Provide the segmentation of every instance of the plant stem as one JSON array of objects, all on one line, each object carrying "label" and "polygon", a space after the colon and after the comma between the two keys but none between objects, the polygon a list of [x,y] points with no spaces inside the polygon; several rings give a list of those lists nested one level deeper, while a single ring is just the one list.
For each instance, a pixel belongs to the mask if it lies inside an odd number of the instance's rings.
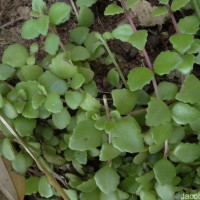
[{"label": "plant stem", "polygon": [[127,89],[129,88],[127,84],[126,80],[117,62],[116,61],[114,56],[113,55],[113,54],[108,46],[106,42],[99,33],[98,37],[101,41],[107,51],[111,58],[115,67],[117,70],[120,76],[120,79],[121,77],[123,83]]},{"label": "plant stem", "polygon": [[15,137],[19,144],[21,144],[23,147],[27,152],[35,161],[39,168],[44,172],[47,177],[49,181],[52,185],[54,187],[64,200],[70,200],[69,198],[64,191],[57,181],[52,175],[46,168],[42,163],[34,154],[31,150],[26,144],[24,141],[13,129],[1,115],[0,116],[0,120],[2,123],[13,136]]},{"label": "plant stem", "polygon": [[78,18],[78,14],[79,16],[78,12],[79,13],[75,5],[73,0],[70,0],[70,2],[74,11],[77,18]]},{"label": "plant stem", "polygon": [[[133,21],[130,15],[128,10],[126,8],[125,4],[125,0],[120,0],[122,6],[124,10],[125,15],[129,22],[131,26],[133,31],[136,32],[137,32],[137,30]],[[153,72],[153,68],[148,54],[145,48],[143,51],[142,51],[147,65],[149,69]],[[155,93],[157,98],[160,99],[160,97],[157,84],[155,77],[155,75],[152,81]]]}]

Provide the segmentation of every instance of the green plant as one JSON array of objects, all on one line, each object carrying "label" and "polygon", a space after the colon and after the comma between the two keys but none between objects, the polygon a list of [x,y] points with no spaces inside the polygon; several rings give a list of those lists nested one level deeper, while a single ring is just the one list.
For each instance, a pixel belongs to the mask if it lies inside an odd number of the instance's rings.
[{"label": "green plant", "polygon": [[[168,13],[174,25],[175,34],[170,36],[171,50],[161,51],[152,64],[145,48],[148,37],[148,31],[143,29],[138,31],[130,15],[130,9],[139,4],[140,0],[117,1],[107,6],[104,15],[113,15],[124,13],[130,24],[119,25],[111,32],[100,33],[91,31],[90,27],[94,22],[95,18],[91,6],[98,1],[94,0],[76,1],[76,7],[71,0],[71,6],[63,2],[56,2],[48,9],[44,0],[32,0],[32,7],[31,18],[25,22],[22,28],[22,38],[27,39],[35,39],[41,35],[45,37],[43,49],[47,55],[41,60],[37,60],[38,44],[33,42],[29,50],[19,43],[10,45],[4,52],[0,66],[0,112],[1,130],[5,136],[0,142],[0,154],[12,161],[13,168],[19,173],[24,174],[33,165],[33,159],[44,174],[40,177],[33,175],[27,178],[26,195],[38,192],[41,197],[51,198],[55,195],[67,200],[114,199],[137,199],[138,195],[142,200],[155,199],[171,200],[185,192],[197,193],[200,183],[200,148],[199,144],[200,98],[199,92],[200,86],[200,80],[193,73],[193,64],[199,64],[200,43],[197,37],[200,23],[199,16],[200,2],[193,0],[173,0],[170,6],[168,0],[159,0],[160,7],[156,7],[152,12],[155,17]],[[117,39],[130,44],[142,52],[145,62],[145,66],[137,66],[129,71],[127,77],[122,72],[115,56],[109,47],[108,40]],[[114,67],[108,71],[107,79],[113,88],[111,92],[112,103],[108,104],[106,92],[99,101],[98,91],[90,63],[103,56],[107,63]],[[56,27],[70,20],[73,7],[77,17],[77,26],[70,33],[70,41],[64,45],[58,34]],[[193,7],[195,12],[191,16],[186,16],[176,22],[173,12],[187,7]],[[62,180],[62,176],[55,173],[57,169],[67,165],[73,166],[73,170],[64,170],[64,177],[68,182],[67,187]],[[176,70],[178,81],[172,80],[168,77]],[[154,91],[148,91],[144,88],[152,82]],[[160,81],[155,80],[158,76]]]}]

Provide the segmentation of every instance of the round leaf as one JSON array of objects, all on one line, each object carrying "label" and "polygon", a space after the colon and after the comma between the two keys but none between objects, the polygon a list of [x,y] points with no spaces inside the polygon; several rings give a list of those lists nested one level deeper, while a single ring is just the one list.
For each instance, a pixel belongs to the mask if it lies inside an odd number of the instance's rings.
[{"label": "round leaf", "polygon": [[30,195],[37,192],[38,190],[38,186],[40,178],[35,176],[31,176],[30,178],[26,179],[26,190],[25,194],[28,195]]},{"label": "round leaf", "polygon": [[177,70],[183,74],[187,75],[188,74],[193,70],[193,66],[195,63],[195,56],[191,54],[186,54],[188,55],[184,55],[182,58],[182,61],[179,65],[177,69]]},{"label": "round leaf", "polygon": [[94,121],[90,120],[84,120],[80,122],[79,122],[77,126],[74,130],[72,135],[70,138],[69,145],[70,149],[75,150],[83,151],[87,150],[91,150],[97,147],[101,144],[101,131],[96,129]]},{"label": "round leaf", "polygon": [[44,45],[45,51],[49,53],[51,55],[55,55],[59,48],[59,45],[60,39],[56,34],[52,33],[50,33],[46,38]]},{"label": "round leaf", "polygon": [[39,36],[39,32],[36,27],[36,20],[34,19],[30,19],[28,20],[24,23],[22,27],[21,34],[22,38],[27,39],[33,39]]},{"label": "round leaf", "polygon": [[78,73],[76,73],[73,77],[71,83],[71,89],[72,87],[75,91],[76,90],[81,87],[84,83],[85,82],[85,78],[82,74]]},{"label": "round leaf", "polygon": [[32,0],[32,10],[38,12],[44,11],[46,8],[46,3],[42,0]]},{"label": "round leaf", "polygon": [[85,40],[86,39],[88,34],[89,34],[89,28],[85,27],[78,27],[74,29],[70,32],[70,37],[72,40],[74,42],[79,45],[82,45]]},{"label": "round leaf", "polygon": [[181,9],[183,7],[188,3],[191,1],[189,0],[180,0],[182,1],[177,0],[173,0],[171,6],[172,11],[176,11]]},{"label": "round leaf", "polygon": [[12,145],[10,140],[7,138],[6,137],[3,141],[2,145],[1,149],[2,147],[2,152],[5,158],[7,158],[9,160],[14,160],[16,156],[15,153],[15,152]]},{"label": "round leaf", "polygon": [[108,194],[117,190],[117,187],[119,183],[120,177],[114,169],[110,167],[106,166],[97,171],[94,177],[95,181],[97,185],[103,193]]},{"label": "round leaf", "polygon": [[54,3],[50,8],[49,13],[50,22],[54,25],[58,25],[63,23],[69,20],[70,17],[71,7],[67,4],[63,2],[58,2]]},{"label": "round leaf", "polygon": [[0,80],[3,81],[8,79],[14,75],[15,71],[16,70],[12,67],[6,64],[2,64],[4,63],[0,64],[0,73],[1,71],[0,76]]},{"label": "round leaf", "polygon": [[87,7],[84,6],[80,8],[78,18],[77,17],[78,22],[78,26],[85,27],[89,27],[93,24],[94,20],[94,15],[92,11]]},{"label": "round leaf", "polygon": [[168,10],[167,7],[155,7],[152,12],[152,16],[154,17],[158,17],[159,16],[168,14]]},{"label": "round leaf", "polygon": [[127,152],[132,153],[141,152],[143,149],[144,148],[142,135],[141,132],[139,125],[137,123],[134,118],[130,117],[124,117],[126,118],[121,118],[118,122],[114,127],[111,132],[113,138],[112,139],[112,143],[114,147],[118,149],[122,152]]},{"label": "round leaf", "polygon": [[181,63],[182,59],[179,54],[175,52],[165,51],[166,52],[162,52],[159,54],[154,62],[153,66],[156,73],[160,75],[168,74],[173,70],[177,68],[180,63]]},{"label": "round leaf", "polygon": [[107,6],[104,12],[105,17],[106,16],[110,15],[114,15],[123,13],[123,9],[119,6],[116,4],[111,4]]},{"label": "round leaf", "polygon": [[26,159],[26,155],[20,152],[21,153],[18,153],[15,157],[15,158],[12,162],[12,166],[15,171],[23,175],[26,173],[28,167],[26,161],[27,163]]},{"label": "round leaf", "polygon": [[119,80],[120,80],[118,72],[114,69],[112,69],[108,72],[107,77],[107,78],[109,82],[112,86],[117,87],[119,84]]},{"label": "round leaf", "polygon": [[22,45],[18,43],[14,43],[16,44],[13,44],[7,47],[4,52],[2,58],[3,63],[7,64],[13,67],[20,67],[26,64],[26,61],[29,56],[27,49]]},{"label": "round leaf", "polygon": [[114,91],[113,89],[111,94],[113,99],[113,103],[114,105],[120,113],[121,114],[126,114],[133,110],[134,106],[135,108],[136,102],[136,96],[135,92],[130,91],[126,89],[115,89]]},{"label": "round leaf", "polygon": [[49,27],[49,17],[44,15],[42,16],[38,19],[36,20],[35,25],[36,30],[37,28],[38,33],[39,33],[45,36],[47,35]]},{"label": "round leaf", "polygon": [[49,182],[48,178],[46,176],[42,176],[39,181],[38,187],[38,191],[41,196],[47,198],[52,197],[54,193],[53,189]]},{"label": "round leaf", "polygon": [[82,46],[77,46],[73,48],[71,52],[71,59],[74,61],[83,61],[89,58],[90,58],[90,54],[87,49]]},{"label": "round leaf", "polygon": [[142,89],[145,85],[150,83],[150,82],[153,78],[154,76],[152,71],[145,67],[138,67],[131,69],[128,75],[128,79],[127,83],[131,91],[136,91],[134,90]]}]

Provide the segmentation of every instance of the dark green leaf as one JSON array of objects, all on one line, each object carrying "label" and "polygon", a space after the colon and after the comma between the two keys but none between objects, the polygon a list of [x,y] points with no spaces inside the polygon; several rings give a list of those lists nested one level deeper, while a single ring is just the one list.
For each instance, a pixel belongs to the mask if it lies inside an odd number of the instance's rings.
[{"label": "dark green leaf", "polygon": [[30,178],[26,179],[26,189],[25,193],[26,195],[30,195],[37,192],[38,190],[38,186],[40,178],[35,176],[31,176]]},{"label": "dark green leaf", "polygon": [[119,78],[120,80],[118,72],[114,69],[112,69],[108,72],[107,77],[107,78],[109,82],[112,86],[117,87],[119,84]]},{"label": "dark green leaf", "polygon": [[82,45],[85,40],[86,39],[88,34],[89,34],[89,28],[85,27],[78,27],[74,29],[70,32],[70,36],[72,40],[72,41],[79,45]]},{"label": "dark green leaf", "polygon": [[16,70],[12,67],[6,64],[1,63],[0,66],[0,73],[1,71],[0,76],[0,80],[2,81],[6,80],[10,78],[14,75],[15,71]]},{"label": "dark green leaf", "polygon": [[78,26],[85,27],[89,27],[93,24],[94,20],[94,15],[90,8],[84,6],[83,8],[82,6],[79,12],[78,19],[77,17],[78,22]]}]

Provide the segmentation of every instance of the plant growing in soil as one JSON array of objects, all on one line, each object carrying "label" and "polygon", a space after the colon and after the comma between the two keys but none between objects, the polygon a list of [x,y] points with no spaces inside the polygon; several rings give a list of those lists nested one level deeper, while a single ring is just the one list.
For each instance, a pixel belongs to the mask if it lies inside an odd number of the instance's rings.
[{"label": "plant growing in soil", "polygon": [[[92,8],[98,0],[77,0],[75,4],[72,0],[70,5],[64,2],[57,2],[48,7],[44,0],[32,0],[32,9],[29,20],[24,23],[21,33],[22,38],[33,41],[28,49],[20,43],[12,44],[5,49],[0,66],[0,112],[1,130],[5,135],[0,141],[0,154],[12,162],[12,166],[15,171],[26,176],[26,195],[37,193],[42,197],[48,198],[61,197],[66,200],[112,200],[130,200],[135,199],[150,200],[161,199],[166,200],[177,199],[186,194],[198,194],[200,185],[200,148],[199,144],[200,120],[200,81],[194,68],[200,64],[200,42],[198,33],[200,22],[200,5],[198,0],[159,0],[159,5],[150,10],[152,17],[158,18],[163,15],[170,20],[174,27],[174,34],[170,35],[168,48],[159,53],[154,60],[150,60],[150,54],[145,48],[148,38],[148,29],[141,26],[138,31],[131,15],[131,10],[146,3],[144,0],[126,0],[116,1],[107,6],[104,13],[105,16],[124,14],[128,22],[118,26],[110,32],[100,33],[92,30],[91,26],[95,21],[95,15]],[[124,74],[116,56],[111,50],[108,43],[112,40],[118,40],[129,44],[139,52],[144,61],[144,65],[132,67],[128,74]],[[91,63],[102,62],[110,67],[106,78],[112,89],[100,94],[94,78],[95,70],[91,68]],[[56,28],[60,25],[64,24],[70,20],[73,11],[76,16],[76,27],[71,30],[68,43],[63,43]],[[182,17],[179,11],[189,9],[190,14]],[[45,51],[45,55],[42,59],[38,56],[41,51]],[[173,15],[178,13],[179,17],[178,23]],[[38,36],[44,40],[37,40]]]}]

